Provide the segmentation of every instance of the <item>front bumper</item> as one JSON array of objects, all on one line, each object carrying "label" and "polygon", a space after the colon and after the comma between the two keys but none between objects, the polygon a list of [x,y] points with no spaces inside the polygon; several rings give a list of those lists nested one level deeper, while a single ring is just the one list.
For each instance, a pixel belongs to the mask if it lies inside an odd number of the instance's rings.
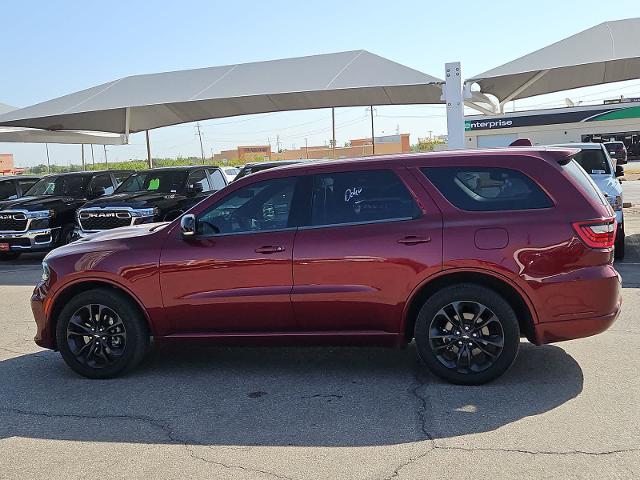
[{"label": "front bumper", "polygon": [[45,312],[45,304],[47,297],[47,292],[43,284],[39,284],[34,290],[31,299],[31,307],[36,324],[36,333],[34,340],[37,345],[43,348],[56,349],[55,340],[55,335],[51,328],[50,324],[47,320],[47,316]]},{"label": "front bumper", "polygon": [[8,243],[10,251],[14,252],[39,251],[52,249],[56,244],[60,231],[60,226],[54,228],[50,228],[29,230],[21,232],[11,231],[0,231],[0,243]]}]

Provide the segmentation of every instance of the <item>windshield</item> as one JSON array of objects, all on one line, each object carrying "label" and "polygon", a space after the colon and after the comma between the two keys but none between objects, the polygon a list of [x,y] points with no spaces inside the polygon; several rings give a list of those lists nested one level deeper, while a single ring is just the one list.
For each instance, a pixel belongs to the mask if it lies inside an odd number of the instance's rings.
[{"label": "windshield", "polygon": [[162,193],[177,193],[182,192],[185,188],[187,173],[186,171],[151,171],[145,172],[135,173],[129,176],[118,188],[115,193],[152,191]]},{"label": "windshield", "polygon": [[80,197],[85,196],[91,177],[86,175],[64,175],[62,176],[52,176],[43,178],[34,185],[26,192],[25,196],[63,196]]},{"label": "windshield", "polygon": [[573,157],[577,162],[585,171],[591,175],[602,174],[611,174],[610,166],[606,156],[602,149],[583,149]]}]

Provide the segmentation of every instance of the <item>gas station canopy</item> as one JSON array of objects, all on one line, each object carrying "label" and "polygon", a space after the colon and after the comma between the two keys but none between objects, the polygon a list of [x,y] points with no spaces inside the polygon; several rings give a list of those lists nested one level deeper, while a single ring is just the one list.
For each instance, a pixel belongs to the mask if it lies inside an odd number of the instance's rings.
[{"label": "gas station canopy", "polygon": [[604,22],[553,44],[468,79],[467,84],[479,83],[481,93],[494,95],[498,100],[500,108],[508,101],[577,88],[635,79],[640,78],[640,17],[624,20]]},{"label": "gas station canopy", "polygon": [[108,132],[123,135],[181,123],[240,115],[282,111],[337,107],[442,103],[442,80],[363,50],[162,73],[130,76],[28,107],[0,115],[0,126],[32,128],[52,131],[73,130]]}]

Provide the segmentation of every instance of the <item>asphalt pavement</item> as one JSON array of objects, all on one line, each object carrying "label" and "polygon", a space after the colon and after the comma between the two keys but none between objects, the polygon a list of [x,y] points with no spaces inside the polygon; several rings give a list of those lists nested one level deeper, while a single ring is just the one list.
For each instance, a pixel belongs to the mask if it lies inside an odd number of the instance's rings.
[{"label": "asphalt pavement", "polygon": [[[42,350],[33,344],[34,325],[27,300],[40,273],[41,255],[28,255],[0,266],[0,478],[138,478],[343,479],[476,478],[623,479],[640,478],[640,319],[640,208],[626,209],[628,241],[626,260],[616,265],[623,277],[623,313],[611,330],[594,337],[539,347],[523,342],[514,367],[496,382],[480,387],[453,386],[435,379],[418,364],[414,346],[401,350],[369,348],[210,348],[168,349],[153,354],[141,367],[123,378],[95,382],[74,375],[55,352]],[[635,189],[635,182],[624,182],[625,193]]]}]

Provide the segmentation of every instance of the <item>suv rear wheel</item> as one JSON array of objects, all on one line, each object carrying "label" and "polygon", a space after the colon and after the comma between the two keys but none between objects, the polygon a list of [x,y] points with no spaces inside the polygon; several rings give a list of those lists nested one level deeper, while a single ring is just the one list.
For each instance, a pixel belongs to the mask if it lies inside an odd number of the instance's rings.
[{"label": "suv rear wheel", "polygon": [[425,302],[418,315],[415,328],[415,338],[419,356],[432,373],[445,380],[453,383],[471,385],[482,384],[497,378],[509,369],[517,355],[520,339],[519,324],[515,313],[507,301],[493,290],[474,284],[460,284],[444,288],[433,295]]},{"label": "suv rear wheel", "polygon": [[621,223],[618,228],[616,239],[614,246],[614,257],[616,260],[620,260],[624,259],[625,253],[625,240],[624,223]]},{"label": "suv rear wheel", "polygon": [[107,289],[96,289],[80,293],[64,306],[58,318],[56,329],[57,345],[65,362],[74,372],[89,378],[110,378],[136,366],[142,359],[149,345],[149,336],[145,320],[129,298],[117,292]]}]

